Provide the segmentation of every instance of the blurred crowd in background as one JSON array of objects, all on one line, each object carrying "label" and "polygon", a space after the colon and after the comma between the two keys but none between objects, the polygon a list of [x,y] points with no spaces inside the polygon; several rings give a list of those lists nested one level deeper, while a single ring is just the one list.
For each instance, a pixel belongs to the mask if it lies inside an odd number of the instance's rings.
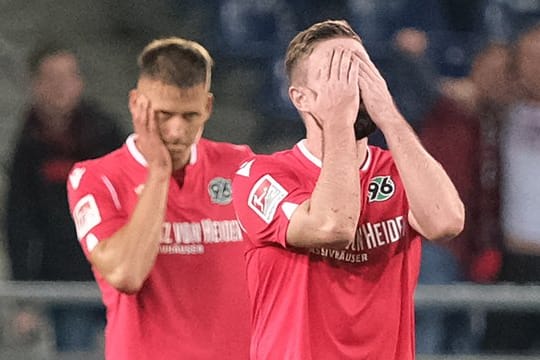
[{"label": "blurred crowd in background", "polygon": [[[213,92],[216,96],[215,113],[205,133],[211,138],[249,144],[259,153],[286,148],[303,137],[300,121],[289,102],[283,66],[284,49],[294,34],[317,21],[331,18],[348,20],[363,38],[366,48],[383,75],[401,111],[419,135],[428,151],[442,163],[458,188],[467,209],[466,230],[446,247],[424,243],[420,284],[446,284],[462,281],[481,283],[513,282],[522,284],[540,282],[540,182],[536,181],[540,175],[540,0],[338,0],[334,1],[278,0],[96,1],[91,5],[77,1],[24,2],[4,0],[0,2],[0,120],[2,176],[3,254],[3,278],[18,280],[92,280],[89,268],[79,249],[65,198],[65,184],[70,166],[77,160],[99,156],[120,145],[130,130],[126,96],[135,79],[135,56],[145,43],[158,36],[177,35],[197,40],[209,49],[216,63]],[[417,352],[436,354],[465,353],[540,353],[540,317],[532,314],[496,313],[471,314],[427,309],[417,313]],[[96,346],[93,340],[103,326],[102,308],[56,307],[42,311],[27,304],[16,304],[16,311],[4,316],[2,342],[33,342],[45,322],[51,329],[57,351],[90,350]],[[372,135],[371,144],[386,147],[381,133]]]}]

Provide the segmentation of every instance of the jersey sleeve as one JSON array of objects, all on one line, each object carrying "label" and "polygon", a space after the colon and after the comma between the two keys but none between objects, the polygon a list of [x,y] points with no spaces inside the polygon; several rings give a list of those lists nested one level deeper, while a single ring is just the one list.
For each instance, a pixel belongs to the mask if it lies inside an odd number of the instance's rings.
[{"label": "jersey sleeve", "polygon": [[73,219],[80,244],[87,258],[95,246],[101,241],[111,236],[123,226],[127,221],[127,216],[123,210],[113,181],[105,174],[94,167],[85,165],[85,163],[78,163],[72,169],[68,178],[67,186],[68,198],[71,214]]},{"label": "jersey sleeve", "polygon": [[243,163],[233,179],[233,203],[238,221],[249,239],[254,245],[277,244],[286,247],[286,235],[289,221],[294,211],[299,205],[310,197],[310,193],[302,189],[296,174],[283,163],[263,157],[255,157]]}]

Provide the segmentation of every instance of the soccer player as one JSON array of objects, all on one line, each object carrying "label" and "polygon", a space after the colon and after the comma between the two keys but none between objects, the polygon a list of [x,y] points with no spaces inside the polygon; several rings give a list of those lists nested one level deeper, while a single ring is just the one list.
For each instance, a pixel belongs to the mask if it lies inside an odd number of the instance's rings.
[{"label": "soccer player", "polygon": [[[413,295],[419,270],[421,235],[432,240],[450,239],[462,230],[465,211],[456,190],[443,169],[423,148],[412,130],[396,108],[385,82],[369,58],[357,34],[345,21],[326,21],[314,25],[297,35],[288,46],[286,66],[290,82],[289,95],[304,121],[307,137],[290,150],[251,158],[240,167],[233,181],[234,205],[249,244],[246,256],[248,284],[252,308],[251,359],[344,360],[350,359],[405,360],[414,359],[414,308]],[[386,138],[390,151],[367,145],[366,132],[356,125],[361,103]]]},{"label": "soccer player", "polygon": [[253,153],[248,147],[210,141],[200,137],[211,113],[213,100],[210,90],[212,60],[206,49],[197,43],[179,38],[170,38],[152,41],[139,55],[140,74],[136,88],[129,93],[129,103],[135,134],[128,137],[123,147],[101,158],[75,164],[68,181],[69,201],[81,246],[92,265],[107,311],[105,353],[107,359],[121,360],[152,359],[247,359],[249,344],[249,307],[243,257],[242,233],[234,215],[231,199],[231,179],[239,164]]}]

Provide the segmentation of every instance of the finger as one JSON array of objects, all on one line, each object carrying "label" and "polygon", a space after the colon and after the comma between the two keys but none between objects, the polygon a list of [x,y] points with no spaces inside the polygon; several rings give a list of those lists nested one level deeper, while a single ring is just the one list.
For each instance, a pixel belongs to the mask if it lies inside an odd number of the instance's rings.
[{"label": "finger", "polygon": [[339,79],[344,81],[349,82],[349,77],[348,77],[352,63],[351,61],[352,51],[348,49],[344,49],[341,56],[340,68],[339,75]]},{"label": "finger", "polygon": [[148,129],[150,134],[157,134],[157,121],[155,115],[155,111],[150,102],[149,100],[147,110],[147,115]]},{"label": "finger", "polygon": [[358,69],[358,85],[362,94],[367,94],[368,90],[372,83],[372,81],[367,73],[363,70],[361,66],[359,66]]},{"label": "finger", "polygon": [[146,127],[144,119],[144,101],[143,99],[140,95],[137,100],[137,117],[136,122],[138,125],[140,131],[144,133],[146,133]]},{"label": "finger", "polygon": [[380,73],[371,59],[365,48],[362,47],[361,49],[356,51],[355,53],[359,56],[360,60],[364,63],[369,70],[370,73],[372,73],[374,78],[379,78],[383,79]]},{"label": "finger", "polygon": [[328,79],[329,73],[329,67],[331,55],[330,51],[323,54],[318,58],[317,57],[314,61],[314,67],[316,72],[316,76],[315,79],[317,80],[321,80],[325,81]]},{"label": "finger", "polygon": [[360,75],[372,81],[376,81],[381,79],[382,78],[373,72],[373,68],[369,66],[369,65],[363,58],[359,58],[359,65]]},{"label": "finger", "polygon": [[347,82],[350,83],[356,83],[359,75],[360,68],[359,70],[359,60],[357,56],[353,55],[352,56],[350,60],[350,65],[348,71],[347,78]]},{"label": "finger", "polygon": [[330,61],[329,72],[329,76],[328,78],[329,80],[333,78],[337,79],[338,78],[339,68],[341,57],[342,50],[340,49],[333,49],[332,54]]},{"label": "finger", "polygon": [[141,112],[141,124],[145,131],[145,132],[150,133],[149,114],[150,103],[146,97],[141,97],[141,105],[142,103]]},{"label": "finger", "polygon": [[139,126],[139,105],[138,96],[135,96],[134,100],[133,98],[133,103],[130,107],[132,117],[132,121],[134,128],[135,132],[138,132]]},{"label": "finger", "polygon": [[364,47],[362,47],[356,50],[355,49],[355,54],[361,59],[366,61],[370,61],[370,59],[369,55]]}]

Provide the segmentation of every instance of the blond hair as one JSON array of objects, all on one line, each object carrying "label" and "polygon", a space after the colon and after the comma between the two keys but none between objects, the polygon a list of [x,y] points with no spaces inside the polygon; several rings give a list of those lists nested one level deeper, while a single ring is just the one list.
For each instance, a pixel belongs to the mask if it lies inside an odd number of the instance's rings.
[{"label": "blond hair", "polygon": [[210,90],[213,61],[208,51],[201,45],[197,42],[177,37],[172,37],[154,40],[145,47],[140,54],[137,61],[141,77],[145,76],[182,88],[188,88],[203,83]]},{"label": "blond hair", "polygon": [[343,20],[328,20],[314,24],[307,29],[297,34],[291,41],[287,49],[285,61],[285,67],[288,79],[291,81],[300,61],[311,54],[316,44],[323,40],[344,37],[355,39],[361,42],[360,36],[355,32],[347,21]]}]

